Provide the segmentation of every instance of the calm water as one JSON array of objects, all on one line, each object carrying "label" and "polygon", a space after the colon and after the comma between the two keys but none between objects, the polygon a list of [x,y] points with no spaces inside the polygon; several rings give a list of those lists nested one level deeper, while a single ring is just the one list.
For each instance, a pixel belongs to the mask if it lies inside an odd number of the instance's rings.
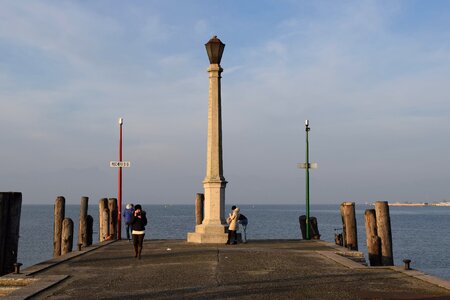
[{"label": "calm water", "polygon": [[[450,279],[450,213],[450,207],[390,207],[394,255],[394,264],[403,266],[402,259],[407,258],[412,259],[412,267],[443,278]],[[304,206],[298,205],[241,205],[241,212],[248,217],[247,239],[298,239],[300,235],[298,216],[304,213]],[[23,263],[25,267],[51,258],[52,254],[53,224],[53,205],[23,205],[22,210],[19,249],[19,261]],[[143,205],[149,217],[149,223],[146,234],[146,239],[185,239],[187,232],[193,231],[195,222],[193,205]],[[311,215],[317,217],[321,238],[326,241],[334,242],[334,229],[342,227],[338,204],[336,205],[316,205],[311,207]],[[359,250],[366,253],[364,218],[364,212],[367,207],[363,205],[357,205],[357,217]],[[71,217],[75,224],[75,232],[73,236],[77,237],[77,232],[79,213],[79,206],[70,205],[66,207],[66,217]],[[91,205],[88,213],[94,217],[94,242],[98,242],[98,207]]]}]

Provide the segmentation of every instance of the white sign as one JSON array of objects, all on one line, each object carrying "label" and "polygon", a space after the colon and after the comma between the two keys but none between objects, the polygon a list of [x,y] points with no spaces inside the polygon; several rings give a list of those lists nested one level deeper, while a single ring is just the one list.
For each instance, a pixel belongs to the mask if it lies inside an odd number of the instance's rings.
[{"label": "white sign", "polygon": [[309,163],[308,167],[306,163],[299,163],[298,162],[297,167],[303,169],[309,168],[307,169],[314,169],[318,168],[318,164],[316,163]]},{"label": "white sign", "polygon": [[131,162],[129,161],[110,161],[110,167],[129,167],[131,166]]}]

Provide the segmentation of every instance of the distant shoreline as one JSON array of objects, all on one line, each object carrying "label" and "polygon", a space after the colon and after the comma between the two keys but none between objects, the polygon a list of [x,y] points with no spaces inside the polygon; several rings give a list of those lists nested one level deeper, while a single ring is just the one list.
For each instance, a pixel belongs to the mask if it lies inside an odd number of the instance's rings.
[{"label": "distant shoreline", "polygon": [[429,203],[425,202],[421,203],[410,203],[404,202],[406,203],[401,202],[389,203],[389,206],[400,207],[422,207],[427,206],[446,207],[450,207],[450,202],[449,202],[443,201],[445,202],[439,202]]}]

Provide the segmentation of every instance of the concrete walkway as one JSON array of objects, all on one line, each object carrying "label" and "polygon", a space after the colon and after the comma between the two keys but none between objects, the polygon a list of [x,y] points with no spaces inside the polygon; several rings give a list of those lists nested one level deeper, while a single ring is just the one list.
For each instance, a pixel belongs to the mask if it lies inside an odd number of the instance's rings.
[{"label": "concrete walkway", "polygon": [[[139,261],[133,257],[132,245],[126,241],[113,242],[90,251],[74,252],[68,260],[64,257],[31,267],[23,271],[23,274],[10,276],[23,276],[39,281],[54,279],[55,285],[47,284],[32,299],[450,299],[450,286],[449,282],[414,271],[400,271],[400,268],[369,268],[335,253],[346,250],[332,244],[319,241],[294,241],[288,240],[250,241],[246,244],[230,245],[207,245],[189,244],[184,241],[160,240],[146,240],[142,257]],[[29,296],[18,290],[10,295],[10,299],[22,299]],[[33,294],[37,292],[35,287]]]}]

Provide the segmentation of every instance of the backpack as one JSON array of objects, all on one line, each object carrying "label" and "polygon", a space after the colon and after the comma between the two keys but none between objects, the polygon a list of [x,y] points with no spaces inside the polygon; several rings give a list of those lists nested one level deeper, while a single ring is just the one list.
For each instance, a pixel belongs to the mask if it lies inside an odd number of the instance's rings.
[{"label": "backpack", "polygon": [[240,214],[238,220],[241,225],[246,226],[248,224],[248,220],[246,216],[242,214]]}]

